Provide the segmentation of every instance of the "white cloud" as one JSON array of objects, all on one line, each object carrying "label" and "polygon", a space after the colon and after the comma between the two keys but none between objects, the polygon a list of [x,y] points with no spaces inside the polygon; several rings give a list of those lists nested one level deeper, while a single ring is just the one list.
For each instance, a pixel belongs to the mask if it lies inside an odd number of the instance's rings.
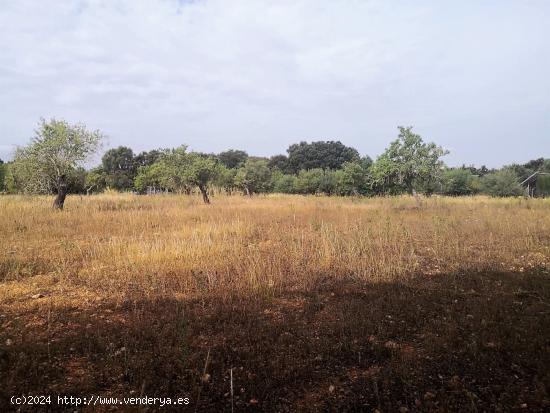
[{"label": "white cloud", "polygon": [[41,116],[84,122],[109,134],[111,145],[130,145],[136,150],[187,143],[196,150],[217,151],[234,147],[265,155],[283,152],[289,144],[302,139],[337,139],[375,156],[394,138],[397,124],[416,124],[418,132],[454,150],[450,162],[502,163],[546,154],[544,132],[550,126],[549,33],[546,23],[550,7],[544,0],[483,2],[319,0],[276,1],[244,0],[175,1],[171,0],[40,1],[13,0],[0,3],[0,157],[6,157],[13,144],[25,144]]}]

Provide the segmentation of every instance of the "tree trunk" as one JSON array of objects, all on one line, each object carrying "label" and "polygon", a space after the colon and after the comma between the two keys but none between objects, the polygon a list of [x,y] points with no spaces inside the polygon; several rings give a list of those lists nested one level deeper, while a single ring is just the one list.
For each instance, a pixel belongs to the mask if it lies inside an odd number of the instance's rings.
[{"label": "tree trunk", "polygon": [[210,204],[210,201],[208,195],[207,189],[205,186],[201,185],[199,185],[199,189],[202,195],[204,203],[206,204]]},{"label": "tree trunk", "polygon": [[67,193],[67,186],[66,177],[65,175],[61,175],[58,180],[57,189],[57,195],[55,199],[53,204],[53,208],[56,209],[63,210],[65,200]]},{"label": "tree trunk", "polygon": [[414,196],[415,194],[414,186],[413,185],[412,181],[407,181],[405,184],[407,191],[409,195]]}]

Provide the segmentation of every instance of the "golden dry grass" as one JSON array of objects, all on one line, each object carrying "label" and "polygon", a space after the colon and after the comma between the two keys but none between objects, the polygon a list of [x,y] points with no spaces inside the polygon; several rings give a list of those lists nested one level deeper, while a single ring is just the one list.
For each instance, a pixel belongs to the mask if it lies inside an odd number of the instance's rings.
[{"label": "golden dry grass", "polygon": [[[216,196],[208,207],[194,196],[109,194],[86,197],[69,196],[64,212],[52,211],[49,197],[0,196],[0,249],[0,352],[7,351],[3,391],[64,392],[94,391],[108,394],[150,386],[149,395],[185,386],[199,405],[216,412],[228,407],[226,383],[229,367],[241,366],[249,382],[240,400],[242,408],[266,410],[350,410],[363,406],[392,411],[403,404],[420,411],[446,411],[468,407],[480,381],[464,382],[463,394],[457,390],[457,401],[439,397],[433,363],[452,378],[485,362],[483,377],[510,375],[509,365],[521,365],[517,389],[509,396],[480,395],[487,409],[521,407],[523,398],[542,408],[547,402],[548,370],[538,365],[522,365],[521,359],[542,360],[548,326],[548,273],[550,269],[550,203],[549,199],[429,198],[417,209],[413,198],[349,198],[271,195],[258,197]],[[349,392],[361,379],[370,383],[364,399],[322,390],[336,383]],[[212,351],[212,377],[219,379],[208,392],[196,377],[200,377],[206,352]],[[447,347],[463,346],[467,363],[458,368]],[[505,366],[495,366],[504,353],[513,359]],[[280,352],[299,366],[290,372]],[[128,349],[123,363],[116,355],[120,347]],[[269,373],[259,385],[256,378],[262,369]],[[346,369],[336,380],[331,374],[338,368]],[[529,396],[512,401],[527,388]],[[424,372],[415,382],[411,371]],[[111,376],[108,387],[97,384]],[[260,344],[252,345],[249,337],[256,337]],[[320,356],[327,370],[317,366]],[[525,311],[538,315],[526,319]],[[428,388],[429,400],[421,398]],[[529,344],[521,340],[527,333]],[[450,358],[433,362],[439,356]]]},{"label": "golden dry grass", "polygon": [[145,294],[189,294],[209,292],[267,293],[290,289],[307,289],[321,276],[335,279],[350,278],[371,281],[388,281],[404,279],[418,273],[429,274],[492,270],[522,270],[535,267],[547,267],[550,262],[550,200],[467,198],[434,198],[425,200],[422,209],[414,209],[414,200],[407,198],[348,199],[319,197],[276,196],[252,198],[240,197],[216,197],[212,206],[202,205],[196,197],[164,196],[101,195],[89,197],[70,197],[63,213],[50,210],[50,198],[0,197],[0,234],[3,246],[0,256],[0,279],[4,282],[3,295],[8,297],[37,276],[52,276],[60,287],[82,286],[106,295]]}]

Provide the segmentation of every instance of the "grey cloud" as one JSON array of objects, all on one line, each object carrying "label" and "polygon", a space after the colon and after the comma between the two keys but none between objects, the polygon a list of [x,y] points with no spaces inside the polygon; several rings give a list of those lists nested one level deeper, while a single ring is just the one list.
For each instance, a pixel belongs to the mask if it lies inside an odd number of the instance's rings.
[{"label": "grey cloud", "polygon": [[395,137],[397,124],[414,125],[419,134],[451,149],[448,164],[483,163],[493,166],[550,154],[546,132],[550,126],[550,30],[545,22],[550,12],[550,3],[542,0],[476,2],[417,1],[301,0],[294,1],[226,0],[181,1],[171,0],[68,1],[37,1],[5,1],[0,9],[0,158],[8,158],[14,144],[26,143],[40,117],[60,117],[106,131],[111,146],[130,145],[137,150],[188,143],[194,150],[217,151],[232,147],[263,155],[282,153],[289,144],[303,139],[339,139],[374,157]]}]

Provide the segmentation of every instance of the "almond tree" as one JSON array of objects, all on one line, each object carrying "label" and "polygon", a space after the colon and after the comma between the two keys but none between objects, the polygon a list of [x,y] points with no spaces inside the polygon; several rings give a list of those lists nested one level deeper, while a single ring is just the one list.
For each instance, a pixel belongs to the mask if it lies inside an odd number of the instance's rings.
[{"label": "almond tree", "polygon": [[57,193],[53,205],[54,209],[63,209],[66,196],[68,192],[68,178],[75,173],[77,167],[82,165],[101,145],[104,135],[98,131],[88,131],[83,124],[71,125],[65,121],[52,119],[48,122],[41,118],[38,128],[35,132],[35,136],[27,146],[18,148],[15,153],[13,165],[15,174],[24,192],[31,193]]}]

